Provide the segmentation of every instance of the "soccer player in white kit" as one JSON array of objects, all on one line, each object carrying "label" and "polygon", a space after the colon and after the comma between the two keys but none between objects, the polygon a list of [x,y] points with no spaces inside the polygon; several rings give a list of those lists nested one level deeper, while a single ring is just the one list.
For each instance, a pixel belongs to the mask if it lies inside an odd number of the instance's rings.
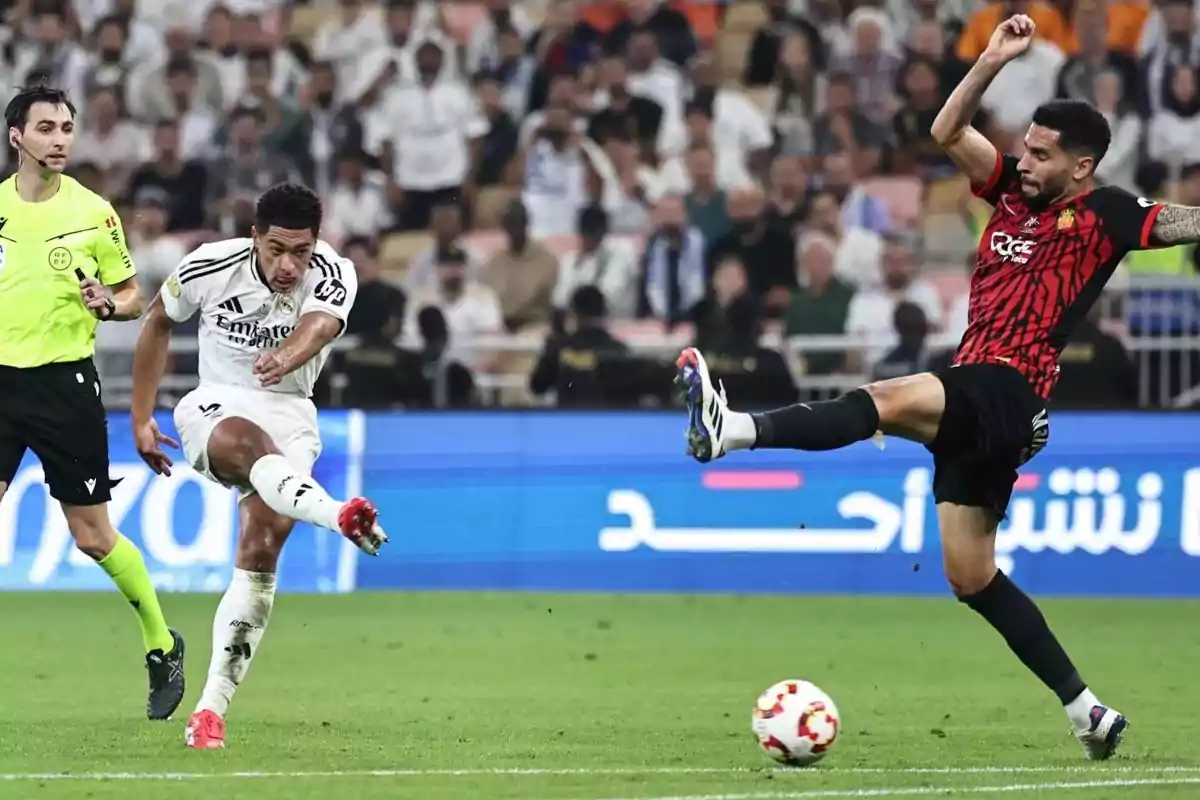
[{"label": "soccer player in white kit", "polygon": [[199,387],[180,400],[173,413],[188,465],[211,479],[239,490],[240,533],[233,578],[214,618],[212,657],[204,691],[184,733],[188,747],[203,749],[224,747],[226,709],[257,651],[273,606],[277,559],[296,519],[339,532],[368,554],[376,555],[387,538],[377,522],[377,510],[365,497],[336,502],[310,475],[321,449],[316,410],[309,397],[334,340],[342,333],[357,290],[354,265],[317,238],[322,215],[320,201],[308,188],[282,183],[265,192],[258,201],[252,237],[204,244],[184,259],[151,305],[135,352],[132,412],[136,447],[154,471],[169,475],[172,462],[161,445],[179,446],[160,432],[152,414],[167,357],[172,325],[199,313]]}]

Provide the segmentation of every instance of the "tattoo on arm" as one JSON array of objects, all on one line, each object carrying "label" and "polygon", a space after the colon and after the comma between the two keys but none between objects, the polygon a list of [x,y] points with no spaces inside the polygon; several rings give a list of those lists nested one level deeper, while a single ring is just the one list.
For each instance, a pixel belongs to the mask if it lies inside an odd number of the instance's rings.
[{"label": "tattoo on arm", "polygon": [[1174,245],[1186,243],[1200,242],[1200,207],[1190,207],[1171,204],[1167,204],[1160,210],[1152,228],[1150,238],[1152,245]]}]

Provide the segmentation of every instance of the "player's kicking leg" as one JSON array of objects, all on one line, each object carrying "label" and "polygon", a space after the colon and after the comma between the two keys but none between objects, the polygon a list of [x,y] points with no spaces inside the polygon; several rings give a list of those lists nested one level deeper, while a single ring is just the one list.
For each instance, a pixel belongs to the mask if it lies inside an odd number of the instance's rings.
[{"label": "player's kicking leg", "polygon": [[[1015,654],[1061,701],[1088,758],[1102,760],[1113,756],[1129,723],[1122,715],[1100,703],[1083,681],[1034,602],[998,569],[995,562],[995,537],[999,519],[993,507],[1006,505],[1018,460],[1005,465],[1004,475],[992,475],[992,487],[1000,477],[1008,481],[1000,504],[976,499],[981,489],[989,489],[989,476],[980,475],[969,455],[963,464],[955,464],[953,457],[937,464],[943,473],[934,477],[946,575],[958,598],[985,618],[1004,638]],[[947,411],[947,391],[941,377],[928,373],[890,380],[857,389],[834,400],[801,404],[753,415],[730,410],[723,392],[714,386],[701,353],[690,347],[677,359],[677,380],[685,394],[689,416],[686,434],[690,454],[703,463],[742,449],[833,450],[866,440],[881,432],[928,445],[934,444]],[[967,409],[967,417],[978,416],[978,409]]]},{"label": "player's kicking leg", "polygon": [[257,493],[243,498],[239,504],[240,533],[233,578],[216,611],[212,631],[212,654],[206,682],[200,699],[185,731],[186,745],[198,749],[213,749],[225,747],[225,719],[229,705],[239,685],[247,675],[251,661],[256,656],[273,607],[278,559],[295,521],[271,510]]}]

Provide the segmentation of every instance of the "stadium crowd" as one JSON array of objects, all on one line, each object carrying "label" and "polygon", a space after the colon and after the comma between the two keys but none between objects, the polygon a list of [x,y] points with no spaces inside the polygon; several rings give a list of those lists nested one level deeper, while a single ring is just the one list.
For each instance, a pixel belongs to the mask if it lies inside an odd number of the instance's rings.
[{"label": "stadium crowd", "polygon": [[[257,194],[283,179],[303,180],[325,198],[324,237],[357,265],[361,287],[348,332],[355,344],[338,352],[320,401],[371,408],[546,403],[577,406],[670,404],[670,361],[681,345],[698,342],[738,405],[772,405],[927,368],[946,359],[966,326],[967,265],[987,214],[929,135],[932,119],[1002,18],[1019,11],[1035,18],[1039,40],[988,89],[977,126],[1006,151],[1017,152],[1035,106],[1056,96],[1090,100],[1108,116],[1114,137],[1098,178],[1141,194],[1200,205],[1200,12],[1187,0],[980,3],[975,0],[741,0],[725,6],[700,2],[543,0],[287,2],[256,0],[9,0],[0,58],[4,88],[46,81],[67,88],[81,112],[70,173],[114,201],[123,217],[138,270],[151,292],[198,242],[248,233]],[[1198,265],[1194,247],[1131,255],[1112,282],[1113,293],[1085,323],[1065,353],[1057,403],[1068,405],[1163,403],[1190,386],[1196,347],[1130,354],[1123,342],[1145,335],[1197,336],[1194,293],[1155,292],[1169,310],[1142,314],[1128,288],[1143,276],[1194,277]],[[137,322],[101,325],[98,345],[111,396],[118,398],[138,330]],[[180,387],[195,373],[186,345],[174,355]]]}]

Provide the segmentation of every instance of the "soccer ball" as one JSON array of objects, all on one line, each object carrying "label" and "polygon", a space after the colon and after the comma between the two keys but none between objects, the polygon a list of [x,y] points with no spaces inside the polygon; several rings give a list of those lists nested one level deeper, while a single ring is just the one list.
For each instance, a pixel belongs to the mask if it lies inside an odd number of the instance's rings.
[{"label": "soccer ball", "polygon": [[839,713],[832,699],[814,684],[800,680],[785,680],[770,687],[759,696],[752,714],[752,730],[761,749],[774,760],[789,766],[809,766],[821,760],[837,741],[840,725]]}]

